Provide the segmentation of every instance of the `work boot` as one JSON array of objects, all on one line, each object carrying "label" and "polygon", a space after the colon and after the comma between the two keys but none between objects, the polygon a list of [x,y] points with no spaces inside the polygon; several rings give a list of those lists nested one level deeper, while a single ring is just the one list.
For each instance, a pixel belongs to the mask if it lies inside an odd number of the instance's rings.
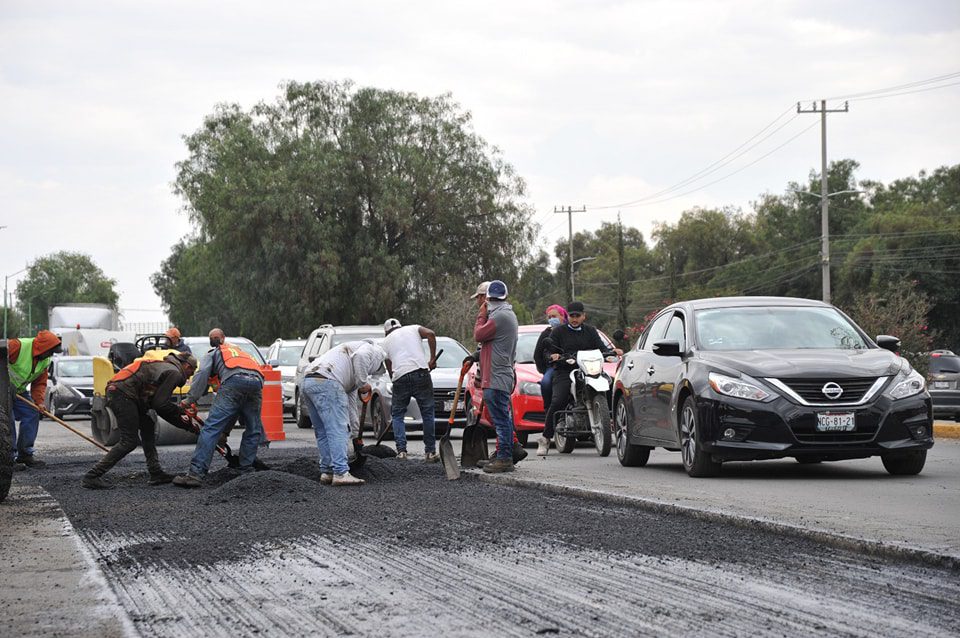
[{"label": "work boot", "polygon": [[547,456],[549,448],[551,443],[551,439],[542,436],[537,440],[538,446],[536,455],[544,457]]},{"label": "work boot", "polygon": [[148,485],[155,486],[167,484],[171,483],[174,478],[174,475],[161,471],[157,472],[151,472],[150,477],[148,481]]},{"label": "work boot", "polygon": [[362,479],[355,477],[348,472],[341,474],[335,474],[332,479],[331,486],[357,486],[362,485],[366,482]]},{"label": "work boot", "polygon": [[514,470],[514,465],[512,460],[497,457],[482,468],[485,473],[497,473],[510,472]]},{"label": "work boot", "polygon": [[320,477],[320,483],[323,485],[331,485],[333,481],[333,473],[322,473]]},{"label": "work boot", "polygon": [[512,451],[512,460],[513,464],[516,464],[523,460],[528,456],[528,452],[521,446],[514,444]]},{"label": "work boot", "polygon": [[112,489],[114,486],[101,477],[97,476],[84,475],[81,483],[83,488],[92,489]]},{"label": "work boot", "polygon": [[403,451],[398,451],[396,457],[399,460],[406,460],[408,459],[408,455],[406,451],[402,450]]},{"label": "work boot", "polygon": [[35,458],[34,455],[24,455],[16,457],[15,463],[19,463],[24,465],[32,469],[37,469],[45,467],[46,463],[43,461]]},{"label": "work boot", "polygon": [[440,461],[440,455],[436,452],[425,452],[424,463],[436,463]]},{"label": "work boot", "polygon": [[198,488],[202,486],[202,479],[190,472],[186,472],[188,473],[177,476],[172,479],[172,483],[177,486],[187,488]]}]

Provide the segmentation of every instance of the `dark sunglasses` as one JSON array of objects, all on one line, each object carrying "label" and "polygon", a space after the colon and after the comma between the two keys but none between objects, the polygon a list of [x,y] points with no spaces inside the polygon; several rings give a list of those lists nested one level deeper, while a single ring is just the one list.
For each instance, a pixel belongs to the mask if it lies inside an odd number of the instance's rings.
[{"label": "dark sunglasses", "polygon": [[568,313],[568,316],[572,318],[575,318],[583,316],[583,314],[578,312],[570,312],[572,313]]}]

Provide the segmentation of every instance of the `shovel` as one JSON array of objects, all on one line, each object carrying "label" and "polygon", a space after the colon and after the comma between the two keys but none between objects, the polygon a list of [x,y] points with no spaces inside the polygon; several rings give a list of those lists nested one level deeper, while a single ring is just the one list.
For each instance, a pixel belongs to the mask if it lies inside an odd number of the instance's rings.
[{"label": "shovel", "polygon": [[69,425],[54,415],[49,412],[44,408],[37,405],[20,394],[15,394],[16,398],[37,410],[41,414],[50,418],[57,423],[104,451],[109,452],[109,448],[92,439]]},{"label": "shovel", "polygon": [[440,441],[439,450],[441,460],[448,480],[455,480],[460,478],[460,469],[458,465],[450,438],[455,420],[455,414],[459,400],[464,378],[470,367],[465,364],[461,368],[450,414],[447,429]]},{"label": "shovel", "polygon": [[481,401],[478,409],[476,422],[471,424],[468,417],[468,424],[464,429],[462,441],[461,462],[461,466],[465,468],[475,468],[478,461],[489,459],[486,433],[480,421],[484,407],[484,403],[481,397]]}]

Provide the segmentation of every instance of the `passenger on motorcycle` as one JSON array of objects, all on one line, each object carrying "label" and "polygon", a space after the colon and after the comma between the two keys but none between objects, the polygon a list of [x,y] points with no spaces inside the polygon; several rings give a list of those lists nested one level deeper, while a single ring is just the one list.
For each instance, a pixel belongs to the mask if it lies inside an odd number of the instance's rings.
[{"label": "passenger on motorcycle", "polygon": [[547,357],[554,369],[552,399],[546,413],[544,433],[538,441],[537,456],[546,456],[555,433],[557,413],[565,410],[571,396],[571,385],[570,372],[577,366],[567,362],[563,355],[573,355],[582,350],[600,350],[604,356],[616,355],[621,356],[623,351],[619,349],[608,350],[596,328],[585,323],[586,317],[583,304],[575,300],[566,307],[568,323],[555,328],[547,339],[546,350],[552,354]]}]

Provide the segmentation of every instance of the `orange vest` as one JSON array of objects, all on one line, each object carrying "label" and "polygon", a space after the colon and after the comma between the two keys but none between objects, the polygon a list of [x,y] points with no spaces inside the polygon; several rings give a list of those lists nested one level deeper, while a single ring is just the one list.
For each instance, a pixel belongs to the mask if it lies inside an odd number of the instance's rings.
[{"label": "orange vest", "polygon": [[253,371],[260,374],[260,366],[253,357],[238,347],[232,346],[226,342],[218,346],[225,366],[229,369],[241,368]]},{"label": "orange vest", "polygon": [[122,381],[128,379],[137,373],[137,372],[143,363],[152,363],[155,361],[139,358],[122,369],[109,379],[108,383]]}]

